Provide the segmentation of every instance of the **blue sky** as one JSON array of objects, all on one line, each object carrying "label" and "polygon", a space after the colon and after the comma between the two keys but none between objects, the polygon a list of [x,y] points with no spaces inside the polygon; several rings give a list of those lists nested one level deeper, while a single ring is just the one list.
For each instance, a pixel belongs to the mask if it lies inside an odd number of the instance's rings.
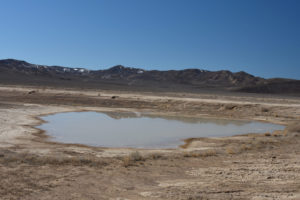
[{"label": "blue sky", "polygon": [[218,70],[225,69],[233,71],[245,71],[262,77],[284,77],[300,79],[300,0],[294,0],[193,0],[105,0],[0,0],[0,59],[11,58],[19,59],[38,64],[55,65],[74,67],[83,67],[91,69],[103,69],[119,64],[147,69],[157,69],[161,70],[191,68],[198,68],[210,70]]}]

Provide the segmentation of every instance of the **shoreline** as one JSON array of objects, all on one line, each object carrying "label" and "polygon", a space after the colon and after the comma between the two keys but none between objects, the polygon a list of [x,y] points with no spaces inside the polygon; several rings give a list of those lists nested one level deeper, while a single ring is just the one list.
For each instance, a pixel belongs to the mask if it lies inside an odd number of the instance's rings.
[{"label": "shoreline", "polygon": [[[92,149],[96,148],[105,149],[122,149],[127,150],[125,149],[138,150],[162,150],[160,149],[167,150],[177,150],[186,149],[194,140],[196,141],[202,138],[230,138],[238,136],[246,136],[249,134],[253,134],[262,135],[266,132],[252,133],[250,132],[241,134],[237,134],[229,136],[209,137],[210,136],[204,137],[187,137],[179,140],[184,144],[178,144],[176,147],[168,148],[159,147],[155,148],[131,147],[110,147],[91,145],[84,144],[78,143],[67,143],[51,140],[52,136],[48,135],[46,130],[37,127],[41,125],[49,122],[41,118],[44,117],[58,114],[62,113],[81,112],[85,112],[108,113],[116,113],[116,112],[120,113],[118,110],[104,111],[92,109],[88,110],[84,110],[81,109],[79,110],[60,112],[57,112],[39,115],[34,116],[32,117],[39,121],[38,125],[35,125],[30,126],[38,131],[32,134],[44,140],[38,140],[41,142],[71,146],[78,147],[87,147],[85,148],[91,147]],[[142,113],[142,116],[149,117],[159,117],[166,118],[164,117],[176,118],[176,115],[165,115],[157,113],[148,113],[146,114]],[[241,119],[234,119],[222,118],[222,120],[226,120],[231,121],[233,120],[239,122],[259,122],[263,123],[276,124],[266,121],[251,120]],[[205,117],[197,118],[190,116],[184,116],[185,118],[200,119],[221,119],[214,117]],[[288,125],[280,123],[276,125],[281,125],[285,127],[281,130],[268,131],[272,134],[272,132],[284,131]],[[131,114],[141,113],[140,112],[134,111],[126,111],[121,113]],[[36,137],[34,140],[37,141]]]}]

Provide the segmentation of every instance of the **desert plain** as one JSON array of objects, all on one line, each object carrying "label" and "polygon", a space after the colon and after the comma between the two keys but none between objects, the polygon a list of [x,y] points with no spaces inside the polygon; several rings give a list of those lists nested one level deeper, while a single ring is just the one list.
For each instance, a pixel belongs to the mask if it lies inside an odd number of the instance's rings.
[{"label": "desert plain", "polygon": [[[86,89],[76,89],[30,86],[2,85],[0,89],[0,200],[10,200],[95,199],[129,200],[146,199],[258,199],[300,199],[300,97],[235,93],[217,93],[151,92]],[[187,138],[184,145],[173,149],[143,149],[94,147],[77,144],[65,144],[51,141],[45,132],[35,127],[45,122],[38,117],[50,114],[64,112],[78,112],[76,111],[117,112],[145,112],[151,115],[171,117],[176,116],[250,120],[280,124],[285,126],[285,130],[256,134],[252,133],[219,138]]]}]

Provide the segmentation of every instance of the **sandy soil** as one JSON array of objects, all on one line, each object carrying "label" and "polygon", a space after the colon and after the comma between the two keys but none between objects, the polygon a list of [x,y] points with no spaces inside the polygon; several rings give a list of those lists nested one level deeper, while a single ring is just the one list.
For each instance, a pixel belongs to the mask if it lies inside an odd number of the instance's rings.
[{"label": "sandy soil", "polygon": [[[249,96],[235,95],[170,93],[166,94],[152,93],[134,93],[114,91],[80,91],[43,88],[13,87],[1,86],[0,94],[0,199],[139,199],[300,199],[300,121],[300,98],[294,98],[267,96]],[[182,148],[162,150],[96,148],[82,145],[62,144],[48,141],[44,132],[33,127],[44,122],[37,117],[58,112],[83,111],[146,112],[153,115],[176,116],[211,117],[247,120],[256,120],[287,125],[285,131],[276,131],[272,133],[252,134],[222,138],[193,138],[186,140],[186,144]]]}]

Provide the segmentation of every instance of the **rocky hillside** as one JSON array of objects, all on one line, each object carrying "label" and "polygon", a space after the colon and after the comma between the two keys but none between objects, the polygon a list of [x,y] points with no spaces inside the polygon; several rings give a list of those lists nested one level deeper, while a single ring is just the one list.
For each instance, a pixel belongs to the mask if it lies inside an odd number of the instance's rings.
[{"label": "rocky hillside", "polygon": [[166,90],[173,91],[196,91],[201,89],[212,90],[224,90],[260,93],[299,93],[300,87],[300,81],[296,80],[282,79],[265,79],[251,75],[245,72],[240,72],[234,73],[225,70],[219,71],[209,71],[197,69],[173,70],[166,71],[150,70],[146,70],[142,69],[125,67],[120,65],[104,70],[89,70],[82,68],[72,68],[57,66],[49,66],[32,64],[22,61],[10,59],[0,60],[0,84],[7,84],[40,85],[50,86],[73,87],[109,89],[113,88],[116,89],[149,90],[162,91]]}]

